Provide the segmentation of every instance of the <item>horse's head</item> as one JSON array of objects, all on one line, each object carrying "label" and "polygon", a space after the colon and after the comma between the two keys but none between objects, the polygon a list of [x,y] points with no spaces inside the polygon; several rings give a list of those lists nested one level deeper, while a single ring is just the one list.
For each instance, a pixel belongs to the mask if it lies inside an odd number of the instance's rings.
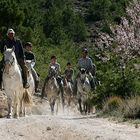
[{"label": "horse's head", "polygon": [[51,77],[48,82],[49,87],[51,87],[57,84],[56,78],[55,77]]},{"label": "horse's head", "polygon": [[26,61],[26,66],[27,66],[30,71],[34,65],[33,63],[35,63],[31,61],[33,60],[26,60],[25,63]]},{"label": "horse's head", "polygon": [[49,77],[55,77],[57,73],[56,67],[55,66],[51,66],[49,72]]},{"label": "horse's head", "polygon": [[84,83],[85,80],[87,76],[86,70],[83,68],[81,68],[80,71],[80,78],[82,83]]},{"label": "horse's head", "polygon": [[64,87],[67,86],[68,82],[68,81],[65,75],[61,75],[62,80]]},{"label": "horse's head", "polygon": [[4,49],[5,50],[4,53],[4,59],[5,71],[6,73],[10,73],[9,72],[10,67],[14,64],[15,59],[16,59],[14,51],[15,49],[14,45],[13,48],[7,48],[7,46],[5,46]]}]

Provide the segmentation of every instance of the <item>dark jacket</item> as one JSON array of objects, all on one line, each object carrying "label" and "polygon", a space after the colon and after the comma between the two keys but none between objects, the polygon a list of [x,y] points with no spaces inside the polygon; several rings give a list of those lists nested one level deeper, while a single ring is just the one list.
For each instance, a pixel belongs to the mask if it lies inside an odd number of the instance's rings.
[{"label": "dark jacket", "polygon": [[33,53],[30,51],[26,51],[24,52],[25,56],[25,59],[28,60],[34,60],[35,62],[35,57]]},{"label": "dark jacket", "polygon": [[0,50],[3,55],[4,51],[4,47],[6,44],[7,48],[13,48],[14,45],[15,48],[15,53],[17,60],[21,59],[24,60],[25,56],[24,57],[23,47],[20,40],[13,38],[15,39],[11,40],[8,38],[5,39],[5,40],[1,42],[1,45]]}]

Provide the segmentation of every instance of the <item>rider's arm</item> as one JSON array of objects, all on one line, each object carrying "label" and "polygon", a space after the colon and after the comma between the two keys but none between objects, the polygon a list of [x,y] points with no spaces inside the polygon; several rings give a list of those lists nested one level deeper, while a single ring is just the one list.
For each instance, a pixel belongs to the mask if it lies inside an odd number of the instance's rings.
[{"label": "rider's arm", "polygon": [[88,70],[91,71],[89,70],[93,69],[93,63],[91,59],[89,57],[89,66]]}]

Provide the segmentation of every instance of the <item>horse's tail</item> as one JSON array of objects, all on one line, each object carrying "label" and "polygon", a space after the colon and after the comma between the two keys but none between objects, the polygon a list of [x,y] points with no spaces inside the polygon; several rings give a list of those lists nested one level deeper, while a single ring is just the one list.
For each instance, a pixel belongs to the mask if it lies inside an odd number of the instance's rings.
[{"label": "horse's tail", "polygon": [[23,94],[23,102],[27,105],[31,106],[33,102],[32,97],[32,96],[26,88]]}]

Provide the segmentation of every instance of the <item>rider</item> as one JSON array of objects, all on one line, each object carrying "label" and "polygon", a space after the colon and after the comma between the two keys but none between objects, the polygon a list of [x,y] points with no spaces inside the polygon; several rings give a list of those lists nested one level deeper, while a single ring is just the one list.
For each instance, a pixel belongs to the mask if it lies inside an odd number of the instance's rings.
[{"label": "rider", "polygon": [[24,52],[26,61],[27,60],[31,60],[31,66],[32,64],[31,70],[35,83],[35,92],[38,92],[39,78],[37,73],[34,68],[36,60],[35,61],[35,57],[32,51],[32,43],[30,42],[26,42],[24,46]]},{"label": "rider", "polygon": [[[28,68],[27,67],[24,60],[25,60],[25,58],[22,45],[20,40],[15,38],[15,33],[13,29],[8,29],[7,34],[7,38],[3,41],[2,41],[1,45],[0,50],[3,55],[4,51],[4,46],[7,46],[7,48],[13,48],[14,45],[15,49],[15,53],[18,63],[20,66],[22,70],[23,83],[23,87],[25,88],[29,88],[30,85],[29,84],[27,81]],[[0,67],[0,70],[2,70],[4,66],[3,63],[4,65],[4,59],[2,59]],[[0,74],[0,77],[2,77],[2,71]],[[2,78],[0,78],[1,82],[0,80],[0,83],[2,83]]]},{"label": "rider", "polygon": [[[91,59],[88,55],[88,49],[87,48],[83,48],[82,51],[82,56],[78,61],[78,69],[81,70],[79,69],[84,68],[86,71],[89,77],[91,88],[91,89],[95,89],[95,83],[93,77],[94,79],[96,69],[95,64],[93,64]],[[76,93],[77,90],[77,82],[75,82],[74,89]],[[79,75],[80,74],[76,75],[79,76]]]},{"label": "rider", "polygon": [[62,81],[61,83],[62,79],[60,76],[60,74],[61,68],[60,70],[60,65],[57,61],[57,60],[56,56],[52,55],[54,56],[51,56],[51,61],[49,65],[48,71],[48,75],[45,80],[42,91],[42,96],[43,98],[44,94],[45,87],[50,77],[49,76],[50,71],[52,66],[54,66],[56,70],[56,79],[59,86],[60,90],[62,94],[62,97],[64,92],[63,90]]},{"label": "rider", "polygon": [[67,63],[67,67],[64,72],[64,73],[68,82],[71,82],[73,85],[73,78],[74,70],[73,70],[70,62]]}]

